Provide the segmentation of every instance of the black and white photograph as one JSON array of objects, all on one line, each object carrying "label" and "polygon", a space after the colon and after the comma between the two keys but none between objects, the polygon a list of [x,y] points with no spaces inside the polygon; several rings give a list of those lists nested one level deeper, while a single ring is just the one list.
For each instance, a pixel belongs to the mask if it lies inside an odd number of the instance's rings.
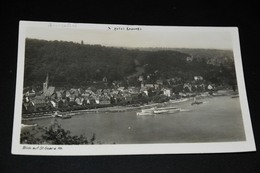
[{"label": "black and white photograph", "polygon": [[101,155],[146,154],[217,153],[255,151],[255,146],[245,88],[240,49],[238,29],[234,27],[194,27],[125,25],[42,22],[20,21],[15,104],[12,145],[12,153],[23,155]]}]

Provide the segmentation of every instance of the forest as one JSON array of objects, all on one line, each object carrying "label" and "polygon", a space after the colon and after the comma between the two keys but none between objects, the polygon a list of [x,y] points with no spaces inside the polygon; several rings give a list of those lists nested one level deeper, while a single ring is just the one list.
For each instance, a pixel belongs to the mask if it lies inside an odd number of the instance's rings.
[{"label": "forest", "polygon": [[122,85],[127,86],[141,86],[137,79],[137,67],[144,69],[142,75],[145,77],[150,74],[155,74],[154,80],[159,79],[165,80],[169,78],[178,77],[185,81],[189,81],[193,80],[194,76],[202,76],[206,80],[213,83],[227,83],[231,85],[236,81],[234,62],[231,60],[218,66],[206,63],[208,59],[212,58],[209,53],[207,57],[195,57],[191,62],[187,62],[186,58],[192,55],[174,50],[152,50],[130,49],[119,47],[107,47],[100,45],[93,45],[63,41],[50,41],[27,38],[25,46],[25,59],[24,82],[24,87],[35,85],[43,86],[42,85],[48,73],[49,75],[50,84],[54,86],[63,86],[67,85],[72,86],[85,86],[96,81],[101,81],[105,76],[110,84],[114,81],[121,81]]}]

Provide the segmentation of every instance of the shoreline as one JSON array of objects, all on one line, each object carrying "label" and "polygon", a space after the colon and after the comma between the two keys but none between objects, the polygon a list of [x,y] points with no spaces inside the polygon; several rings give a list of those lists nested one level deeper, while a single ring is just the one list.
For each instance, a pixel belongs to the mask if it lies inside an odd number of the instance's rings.
[{"label": "shoreline", "polygon": [[[128,106],[114,106],[102,108],[93,109],[83,110],[79,110],[77,111],[78,113],[72,116],[78,115],[81,115],[81,113],[110,113],[123,112],[134,111],[139,110],[145,108],[150,108],[156,106],[165,106],[169,104],[181,103],[177,101],[186,102],[193,99],[192,98],[194,97],[186,97],[188,98],[183,98],[175,100],[173,100],[177,102],[172,102],[172,103],[169,101],[161,103],[152,103],[136,107]],[[209,98],[221,96],[239,96],[239,94],[238,93],[231,90],[220,90],[216,92],[215,91],[213,95],[209,95],[208,92],[198,93],[200,94],[199,98],[198,99],[206,98],[207,97]],[[51,118],[56,118],[49,115],[45,115],[41,116],[37,116],[26,118],[22,118],[22,121],[29,121],[33,120]],[[199,94],[197,93],[188,93],[191,95],[195,94]],[[39,115],[41,114],[36,114]]]}]

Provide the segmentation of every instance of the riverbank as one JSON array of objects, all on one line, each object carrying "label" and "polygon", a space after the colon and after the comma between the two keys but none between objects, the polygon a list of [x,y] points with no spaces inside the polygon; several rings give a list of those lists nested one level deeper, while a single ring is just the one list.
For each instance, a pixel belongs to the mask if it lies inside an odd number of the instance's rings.
[{"label": "riverbank", "polygon": [[231,91],[233,90],[222,90],[220,91],[215,92],[211,95],[207,93],[209,92],[197,93],[189,93],[190,96],[186,98],[177,99],[175,100],[171,100],[167,102],[161,103],[151,103],[143,105],[138,107],[126,106],[115,106],[111,107],[101,108],[90,110],[81,110],[82,112],[97,113],[118,112],[122,112],[133,111],[142,109],[151,108],[156,106],[159,107],[163,107],[169,105],[167,104],[172,104],[182,102],[186,102],[192,100],[193,100],[192,94],[193,95],[199,94],[199,99],[202,98],[208,97],[227,96],[236,96],[239,94],[236,92]]},{"label": "riverbank", "polygon": [[151,103],[141,106],[137,107],[127,106],[116,106],[104,108],[100,108],[93,110],[83,110],[80,112],[89,112],[94,113],[92,112],[101,113],[103,112],[104,113],[111,112],[111,113],[116,112],[123,112],[134,111],[142,109],[149,108],[156,106],[164,106],[167,102],[163,103]]},{"label": "riverbank", "polygon": [[[82,134],[90,138],[94,132],[96,135],[96,141],[100,141],[104,144],[111,144],[115,142],[117,144],[135,144],[154,143],[205,142],[242,141],[245,139],[242,117],[240,106],[240,102],[238,98],[232,98],[228,95],[224,96],[208,97],[202,97],[200,101],[204,104],[196,105],[191,105],[192,99],[177,103],[165,105],[165,106],[180,107],[185,110],[190,110],[188,111],[181,111],[175,114],[167,113],[156,116],[137,116],[135,111],[121,112],[117,113],[111,112],[103,113],[88,113],[82,112],[78,115],[74,116],[70,119],[63,119],[57,118],[57,121],[63,129],[71,131],[71,135],[80,135]],[[54,119],[44,119],[34,120],[26,123],[36,124],[40,127],[48,127],[56,120]],[[37,132],[31,127],[24,128],[32,133]],[[115,107],[116,110],[121,107]]]},{"label": "riverbank", "polygon": [[[78,113],[75,115],[79,115],[82,113],[110,113],[123,112],[136,111],[142,109],[155,107],[163,107],[169,105],[167,104],[172,104],[182,102],[186,102],[192,100],[194,95],[198,95],[198,99],[206,98],[208,97],[227,96],[234,96],[238,97],[238,92],[235,92],[231,90],[221,90],[216,92],[214,92],[211,96],[208,92],[194,93],[188,93],[188,95],[184,98],[173,100],[167,101],[169,102],[159,103],[151,103],[140,106],[134,106],[130,105],[126,106],[114,106],[99,108],[94,109],[90,109],[74,110]],[[50,115],[52,115],[54,111],[51,111],[45,114],[37,113],[33,114],[29,117],[30,116],[27,117],[23,116],[22,119],[24,121],[28,121],[32,120],[50,118],[54,118]],[[68,111],[66,112],[70,112],[72,111]]]}]

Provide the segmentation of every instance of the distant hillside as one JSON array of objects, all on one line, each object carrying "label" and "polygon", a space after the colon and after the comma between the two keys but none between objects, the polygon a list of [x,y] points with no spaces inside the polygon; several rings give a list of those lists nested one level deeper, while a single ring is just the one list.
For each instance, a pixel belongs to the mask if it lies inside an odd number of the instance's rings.
[{"label": "distant hillside", "polygon": [[49,74],[51,84],[56,85],[60,84],[83,85],[90,81],[98,81],[105,77],[111,82],[114,80],[123,80],[137,72],[136,67],[140,67],[147,65],[145,69],[145,73],[152,73],[156,70],[160,70],[162,74],[167,71],[176,69],[181,66],[185,65],[187,54],[171,50],[161,50],[156,52],[139,50],[135,49],[131,50],[122,48],[111,47],[107,47],[99,45],[86,45],[77,43],[62,41],[51,41],[32,39],[26,38],[25,55],[25,68],[24,85],[26,86],[34,84],[41,85],[45,79],[48,72]]},{"label": "distant hillside", "polygon": [[[223,58],[225,57],[231,60],[233,60],[233,52],[232,50],[214,49],[204,49],[186,48],[166,48],[162,47],[148,48],[144,48],[138,47],[140,48],[134,48],[136,49],[144,51],[163,51],[161,50],[174,51],[181,52],[187,54],[188,54],[193,57],[200,58],[204,58],[208,59],[215,58]],[[132,48],[127,48],[130,49],[134,49]]]},{"label": "distant hillside", "polygon": [[190,55],[193,57],[202,58],[223,58],[225,57],[229,59],[233,60],[233,52],[232,50],[228,50],[212,49],[195,49],[179,48],[174,48],[176,49],[171,49],[173,50],[189,54]]}]

